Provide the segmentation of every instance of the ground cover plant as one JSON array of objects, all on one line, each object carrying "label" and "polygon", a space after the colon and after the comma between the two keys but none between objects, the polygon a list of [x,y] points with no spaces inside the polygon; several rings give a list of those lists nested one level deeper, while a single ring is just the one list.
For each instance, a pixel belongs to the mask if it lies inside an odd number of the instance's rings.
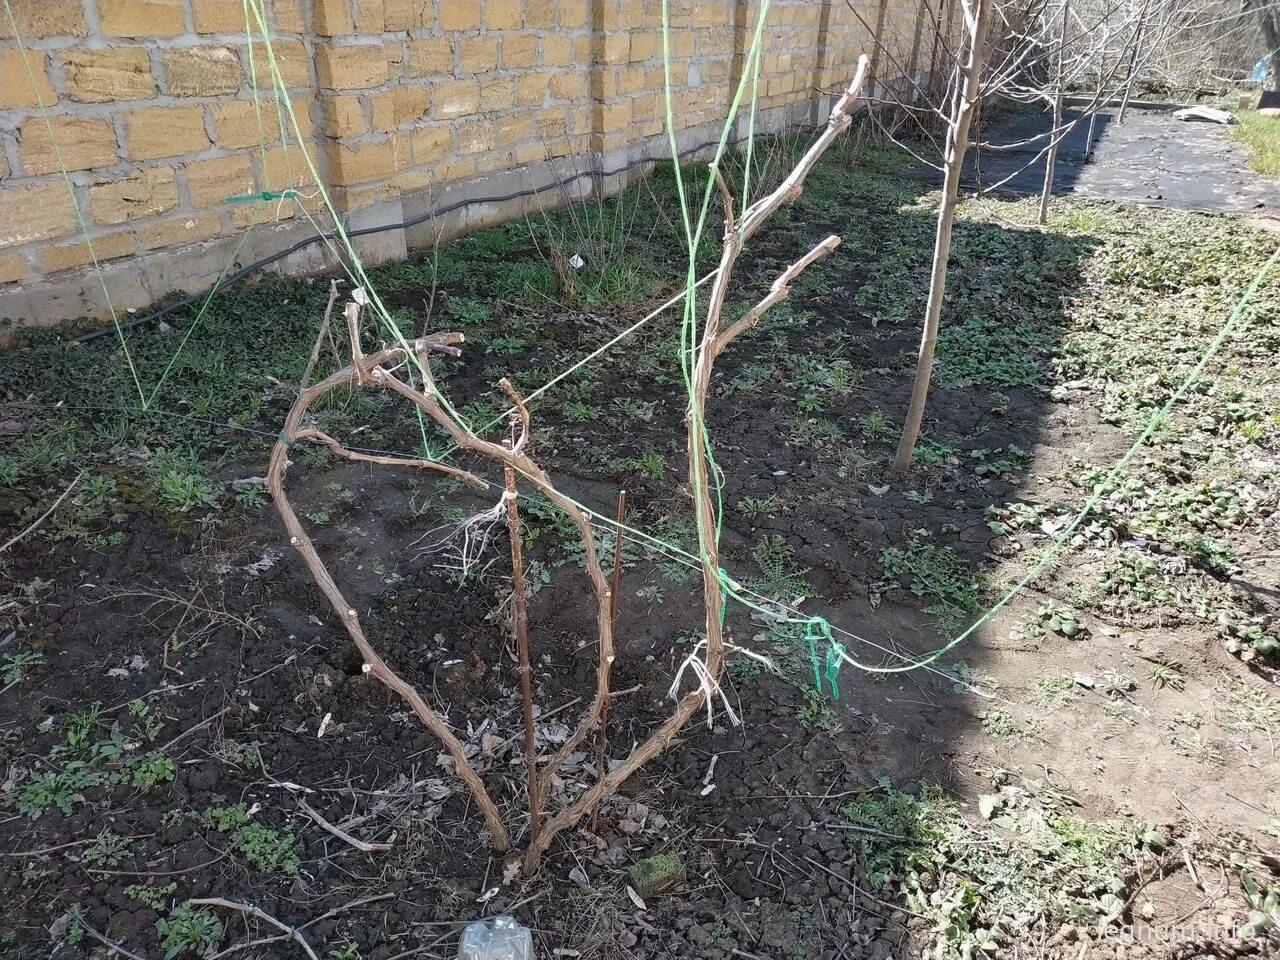
[{"label": "ground cover plant", "polygon": [[[107,939],[143,956],[199,956],[283,932],[224,903],[252,904],[294,928],[322,956],[451,955],[460,919],[511,911],[539,931],[540,944],[595,957],[882,955],[902,943],[941,956],[1012,956],[1023,928],[1072,951],[1135,924],[1210,919],[1263,926],[1275,876],[1276,597],[1274,535],[1280,480],[1275,283],[1260,289],[1222,353],[1075,531],[1051,572],[928,670],[881,678],[844,668],[816,689],[805,629],[729,606],[726,636],[769,658],[777,673],[732,650],[723,684],[742,726],[694,727],[553,846],[541,873],[521,877],[491,856],[458,762],[365,669],[303,567],[285,551],[263,479],[329,301],[328,283],[272,279],[219,294],[147,414],[133,410],[131,377],[109,338],[67,348],[62,331],[25,333],[1,360],[5,529],[22,533],[65,491],[60,507],[4,552],[3,755],[4,950],[77,957]],[[789,266],[834,232],[845,244],[794,282],[790,296],[718,360],[705,412],[725,468],[722,565],[743,588],[822,615],[883,649],[845,639],[859,661],[893,667],[946,643],[1033,565],[1196,363],[1276,243],[1242,221],[1061,199],[1040,230],[1034,201],[965,200],[956,213],[954,275],[942,319],[934,393],[912,468],[901,481],[887,475],[919,339],[907,301],[925,291],[937,196],[907,173],[911,159],[865,145],[851,176],[838,156],[824,159],[776,228],[763,228],[739,263],[725,315],[739,318]],[[375,470],[314,444],[292,445],[289,494],[383,655],[438,713],[506,822],[521,827],[525,776],[506,531],[496,527],[485,563],[464,571],[430,547],[463,519],[494,505],[451,476]],[[665,315],[548,392],[529,400],[529,449],[575,500],[610,518],[625,486],[628,524],[659,539],[623,539],[608,730],[620,754],[670,714],[670,676],[707,637],[696,531],[687,499],[679,319]],[[523,398],[678,290],[684,269],[674,234],[631,232],[652,275],[565,306],[546,237],[572,253],[573,218],[551,213],[477,234],[370,276],[407,329],[464,332],[467,350],[429,368],[469,421],[499,419],[511,401],[494,386],[505,375]],[[529,492],[520,497],[539,762],[558,756],[597,687],[597,597],[578,588],[590,556],[567,514]],[[421,454],[423,429],[397,396],[344,384],[316,401],[315,428],[370,456]],[[595,743],[571,749],[545,786],[549,802],[573,806],[600,778]],[[130,340],[141,373],[154,382],[195,320],[191,311]],[[665,171],[613,203],[647,224],[679,215],[673,175]],[[684,878],[673,894],[629,895],[630,868],[657,854],[678,857]],[[801,154],[806,138],[777,143],[779,175]],[[615,541],[599,521],[594,547],[611,562]],[[301,956],[298,940],[282,936],[269,955]],[[450,438],[428,429],[425,441],[440,458]],[[717,235],[699,258],[709,269],[722,254]]]}]

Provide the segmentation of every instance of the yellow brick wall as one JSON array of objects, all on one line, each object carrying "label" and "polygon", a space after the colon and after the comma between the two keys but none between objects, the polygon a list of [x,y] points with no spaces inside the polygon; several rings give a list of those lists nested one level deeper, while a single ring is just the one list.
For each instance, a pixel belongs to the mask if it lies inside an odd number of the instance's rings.
[{"label": "yellow brick wall", "polygon": [[[91,259],[81,229],[82,219],[100,261],[122,258],[237,234],[251,221],[292,217],[292,204],[226,204],[226,196],[293,187],[314,194],[311,162],[343,211],[471,177],[572,155],[582,157],[664,135],[662,0],[266,0],[275,70],[262,40],[248,43],[242,0],[10,0],[18,32],[0,12],[0,285],[56,280],[64,271],[85,270]],[[759,73],[761,109],[808,102],[847,84],[859,53],[871,52],[877,28],[881,34],[880,77],[926,69],[939,7],[907,0],[773,0]],[[722,122],[742,70],[760,0],[670,0],[673,109],[679,130]],[[301,129],[301,140],[274,100],[274,70],[279,72]]]}]

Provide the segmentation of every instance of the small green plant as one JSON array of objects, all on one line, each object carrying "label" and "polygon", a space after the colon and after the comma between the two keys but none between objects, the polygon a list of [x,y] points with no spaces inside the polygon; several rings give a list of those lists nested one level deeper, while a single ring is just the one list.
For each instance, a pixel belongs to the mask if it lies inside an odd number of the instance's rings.
[{"label": "small green plant", "polygon": [[1102,693],[1113,700],[1126,699],[1129,692],[1133,690],[1135,685],[1133,678],[1116,669],[1108,669],[1103,675]]},{"label": "small green plant", "polygon": [[487,303],[463,297],[451,297],[446,302],[445,309],[455,326],[482,325],[492,317],[492,307]]},{"label": "small green plant", "polygon": [[108,783],[108,776],[103,772],[91,769],[87,762],[76,760],[68,763],[59,771],[35,773],[28,776],[17,793],[13,802],[17,810],[24,815],[31,818],[37,817],[49,808],[56,808],[68,817],[76,805],[85,802],[84,791]]},{"label": "small green plant", "polygon": [[94,841],[85,848],[82,857],[84,863],[100,867],[112,867],[117,866],[132,855],[132,841],[107,829],[98,834]]},{"label": "small green plant", "polygon": [[1161,689],[1182,690],[1185,686],[1185,676],[1177,663],[1162,661],[1154,664],[1150,676],[1153,689]]},{"label": "small green plant", "polygon": [[176,768],[171,758],[159,750],[125,758],[123,766],[123,773],[130,785],[145,790],[150,789],[160,784],[173,782],[176,776]]},{"label": "small green plant", "polygon": [[1074,678],[1068,675],[1045,675],[1034,678],[1032,685],[1031,699],[1036,705],[1051,709],[1059,709],[1075,698],[1077,687]]},{"label": "small green plant", "polygon": [[127,897],[157,912],[163,910],[177,889],[176,881],[164,885],[142,884],[134,884],[126,886],[124,892]]},{"label": "small green plant", "polygon": [[298,837],[289,828],[275,829],[251,820],[245,807],[241,804],[228,807],[209,808],[197,816],[201,822],[230,837],[234,849],[239,857],[262,872],[295,874],[300,866],[302,849]]},{"label": "small green plant", "polygon": [[43,654],[35,651],[19,651],[14,653],[4,655],[0,660],[0,681],[6,686],[19,684],[28,677],[35,668],[46,662]]},{"label": "small green plant", "polygon": [[777,534],[770,534],[759,542],[752,553],[761,573],[760,577],[747,584],[751,589],[771,599],[789,601],[810,594],[811,587],[806,577],[807,568],[800,568],[795,564],[792,550],[783,537]]},{"label": "small green plant", "polygon": [[1262,887],[1247,873],[1242,875],[1242,885],[1250,911],[1245,927],[1241,931],[1241,936],[1249,938],[1280,935],[1280,886]]},{"label": "small green plant", "polygon": [[806,728],[814,731],[833,732],[838,726],[838,719],[827,697],[820,691],[810,689],[805,692],[805,701],[797,712],[797,718],[800,724]]},{"label": "small green plant", "polygon": [[981,715],[982,730],[987,734],[1003,738],[1014,739],[1022,736],[1024,731],[1012,714],[1002,710],[988,710]]},{"label": "small green plant", "polygon": [[1050,634],[1073,640],[1082,640],[1088,637],[1089,631],[1081,625],[1076,614],[1070,610],[1050,600],[1038,601],[1035,612],[1028,622],[1011,631],[1011,638],[1018,640],[1034,639]]},{"label": "small green plant", "polygon": [[976,612],[979,606],[978,593],[980,580],[973,569],[951,549],[916,539],[911,541],[906,547],[888,547],[881,552],[881,562],[886,578],[909,578],[908,587],[915,595],[933,597],[964,612]]},{"label": "small green plant", "polygon": [[1183,756],[1194,761],[1210,765],[1217,766],[1224,763],[1224,757],[1219,747],[1202,733],[1197,732],[1186,736],[1174,737],[1172,743],[1177,752]]},{"label": "small green plant", "polygon": [[216,915],[207,910],[184,904],[170,911],[167,916],[157,920],[156,925],[164,960],[174,960],[179,957],[188,956],[200,957],[208,953],[218,944],[223,934],[223,925]]},{"label": "small green plant", "polygon": [[767,497],[745,497],[737,503],[737,509],[745,517],[750,520],[755,521],[769,517],[778,511],[781,505],[777,495],[771,495]]},{"label": "small green plant", "polygon": [[569,400],[562,405],[561,410],[566,420],[574,422],[583,422],[596,420],[601,416],[602,412],[599,406],[580,400]]},{"label": "small green plant", "polygon": [[358,941],[348,941],[340,947],[335,947],[330,949],[327,954],[327,960],[360,960],[361,956]]},{"label": "small green plant", "polygon": [[627,468],[646,474],[651,480],[657,481],[661,480],[666,470],[666,457],[655,451],[647,451],[638,457],[630,459],[625,461]]},{"label": "small green plant", "polygon": [[926,437],[919,441],[912,455],[912,465],[924,470],[935,470],[946,466],[952,461],[956,453],[956,448],[953,444]]},{"label": "small green plant", "polygon": [[239,507],[245,509],[254,509],[264,506],[267,501],[267,495],[264,487],[257,483],[244,483],[236,486],[233,501]]},{"label": "small green plant", "polygon": [[162,505],[178,513],[186,513],[196,508],[204,509],[216,507],[218,499],[218,490],[214,482],[202,473],[194,457],[177,450],[158,449],[155,453],[149,467],[149,472]]},{"label": "small green plant", "polygon": [[865,414],[860,419],[860,425],[861,431],[868,441],[873,443],[886,442],[892,439],[897,435],[898,425],[882,411],[876,410]]},{"label": "small green plant", "polygon": [[844,433],[839,424],[830,418],[819,416],[794,416],[786,421],[790,441],[797,446],[811,448],[837,444],[844,440]]},{"label": "small green plant", "polygon": [[976,449],[968,451],[967,456],[971,462],[974,474],[980,477],[1006,478],[1029,460],[1029,455],[1014,444],[1002,449]]},{"label": "small green plant", "polygon": [[66,943],[76,949],[82,945],[87,935],[83,920],[78,906],[72,909],[72,914],[69,920],[66,932]]}]

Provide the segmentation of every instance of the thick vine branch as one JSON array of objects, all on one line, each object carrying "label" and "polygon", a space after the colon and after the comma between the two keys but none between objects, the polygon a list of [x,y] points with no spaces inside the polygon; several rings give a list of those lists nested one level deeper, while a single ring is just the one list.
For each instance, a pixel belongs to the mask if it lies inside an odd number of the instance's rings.
[{"label": "thick vine branch", "polygon": [[[738,221],[734,220],[732,196],[725,196],[725,237],[719,271],[709,299],[701,343],[695,364],[687,423],[691,491],[694,496],[702,555],[706,636],[705,666],[710,685],[702,685],[680,699],[671,715],[609,773],[602,770],[595,784],[546,823],[525,854],[526,874],[535,869],[556,835],[576,824],[647,762],[666,749],[713,692],[723,671],[724,651],[721,619],[723,592],[716,539],[715,515],[709,487],[709,455],[705,421],[707,401],[715,358],[728,342],[746,327],[721,328],[721,319],[733,268],[747,239],[785,202],[793,201],[801,194],[807,174],[840,132],[850,125],[850,112],[867,75],[868,57],[862,54],[852,83],[833,109],[823,133],[778,188],[749,207]],[[813,262],[830,252],[839,242],[830,237],[785,271],[768,294],[748,315],[755,314],[752,324],[770,307],[786,297],[789,283]],[[723,179],[717,176],[717,185],[724,195],[729,193]]]}]

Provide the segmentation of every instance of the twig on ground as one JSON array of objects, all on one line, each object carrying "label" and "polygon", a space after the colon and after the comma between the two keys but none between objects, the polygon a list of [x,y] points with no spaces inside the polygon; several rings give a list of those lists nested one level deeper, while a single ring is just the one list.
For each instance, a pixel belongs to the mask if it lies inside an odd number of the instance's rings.
[{"label": "twig on ground", "polygon": [[185,901],[189,904],[199,906],[209,906],[235,910],[258,919],[282,931],[284,936],[261,941],[260,943],[270,942],[274,940],[291,939],[298,943],[311,960],[320,960],[298,928],[292,927],[273,917],[258,907],[251,905],[216,897],[214,898],[196,898]]},{"label": "twig on ground", "polygon": [[62,493],[45,512],[40,515],[35,521],[0,547],[0,553],[4,553],[33,532],[67,499],[82,478],[85,471],[81,470]]},{"label": "twig on ground", "polygon": [[328,821],[303,800],[299,798],[298,802],[300,809],[324,830],[354,848],[364,853],[385,852],[389,851],[394,847],[391,841],[378,843],[359,840]]},{"label": "twig on ground", "polygon": [[81,929],[108,948],[109,952],[113,951],[129,960],[144,960],[144,958],[128,950],[118,943],[114,942],[92,927],[86,924],[81,917],[78,921]]},{"label": "twig on ground", "polygon": [[195,724],[187,729],[159,748],[161,752],[167,751],[171,747],[191,734],[210,725],[228,712],[232,708],[228,706],[209,717]]}]

